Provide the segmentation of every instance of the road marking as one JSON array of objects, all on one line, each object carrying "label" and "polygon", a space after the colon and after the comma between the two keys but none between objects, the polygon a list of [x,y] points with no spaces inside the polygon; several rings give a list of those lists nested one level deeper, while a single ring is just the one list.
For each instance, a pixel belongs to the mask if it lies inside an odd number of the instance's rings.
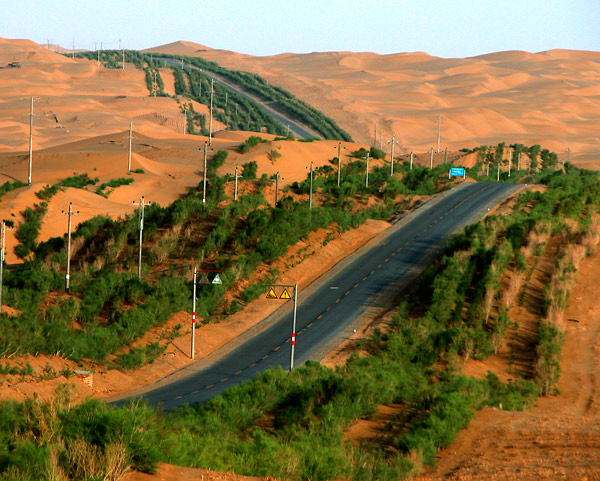
[{"label": "road marking", "polygon": [[367,276],[366,276],[362,278],[363,281],[367,280]]},{"label": "road marking", "polygon": [[427,227],[430,228],[434,227],[433,226],[433,224],[431,224]]},{"label": "road marking", "polygon": [[206,389],[210,389],[210,388],[214,387],[214,384],[212,384],[207,386],[206,385]]},{"label": "road marking", "polygon": [[427,232],[428,229],[424,229],[423,232]]},{"label": "road marking", "polygon": [[257,363],[253,363],[248,367],[252,367],[256,366]]},{"label": "road marking", "polygon": [[359,285],[357,282],[353,287],[355,288],[359,286]]},{"label": "road marking", "polygon": [[282,345],[278,346],[275,348],[274,347],[274,351],[278,351],[281,347],[281,346]]},{"label": "road marking", "polygon": [[290,342],[290,338],[286,339],[285,343],[289,343]]},{"label": "road marking", "polygon": [[235,373],[234,374],[234,375],[238,375],[242,373],[241,369],[240,371],[239,371]]},{"label": "road marking", "polygon": [[326,310],[328,313],[331,309],[331,306],[329,306]]},{"label": "road marking", "polygon": [[219,382],[224,382],[229,379],[227,378],[229,377],[226,377],[220,380],[222,381]]},{"label": "road marking", "polygon": [[176,397],[175,396],[174,400],[177,400],[182,398],[184,396],[181,395]]},{"label": "road marking", "polygon": [[392,252],[391,255],[391,256],[395,256],[396,254],[396,252]]},{"label": "road marking", "polygon": [[339,298],[334,302],[339,303],[341,299]]},{"label": "road marking", "polygon": [[311,327],[313,325],[312,321],[308,326],[307,324],[307,327]]},{"label": "road marking", "polygon": [[373,274],[376,272],[373,270],[369,272],[371,273],[369,274]]},{"label": "road marking", "polygon": [[346,296],[346,295],[350,294],[350,290],[348,291],[346,291],[344,295]]},{"label": "road marking", "polygon": [[386,258],[384,262],[387,262],[391,259],[388,258]]},{"label": "road marking", "polygon": [[199,390],[194,390],[196,391],[193,391],[189,394],[195,394],[199,392]]},{"label": "road marking", "polygon": [[317,319],[320,319],[324,316],[322,314],[318,316]]},{"label": "road marking", "polygon": [[382,266],[382,264],[380,264],[379,263],[378,268],[381,268]]},{"label": "road marking", "polygon": [[261,358],[263,360],[268,358],[270,356],[268,354],[264,356]]},{"label": "road marking", "polygon": [[405,242],[405,246],[408,246],[409,244],[409,242]]}]

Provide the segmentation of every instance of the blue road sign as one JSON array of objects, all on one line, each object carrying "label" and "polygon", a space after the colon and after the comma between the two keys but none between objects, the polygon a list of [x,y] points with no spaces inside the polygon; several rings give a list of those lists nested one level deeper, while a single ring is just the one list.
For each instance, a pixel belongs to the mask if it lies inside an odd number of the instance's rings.
[{"label": "blue road sign", "polygon": [[463,168],[451,168],[449,172],[449,179],[452,175],[453,176],[465,177],[465,169]]}]

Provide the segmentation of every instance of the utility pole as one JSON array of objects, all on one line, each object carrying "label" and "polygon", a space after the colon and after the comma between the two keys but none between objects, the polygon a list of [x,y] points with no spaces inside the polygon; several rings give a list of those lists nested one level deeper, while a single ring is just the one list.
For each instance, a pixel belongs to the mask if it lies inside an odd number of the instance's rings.
[{"label": "utility pole", "polygon": [[[144,196],[141,196],[139,203],[140,214],[139,233],[139,245],[138,268],[138,278],[141,282],[142,278],[142,253],[143,235],[144,213],[144,207],[151,205],[151,202],[145,202]],[[133,201],[134,205],[137,201]]]},{"label": "utility pole", "polygon": [[521,152],[519,152],[521,151],[517,152],[517,170],[521,171],[520,157],[521,159]]},{"label": "utility pole", "polygon": [[432,147],[430,150],[430,168],[432,171],[433,167],[433,160],[434,150]]},{"label": "utility pole", "polygon": [[399,144],[399,142],[395,139],[395,135],[392,135],[392,139],[387,143],[390,144],[391,142],[391,162],[390,175],[393,175],[394,171],[394,150],[395,144]]},{"label": "utility pole", "polygon": [[203,206],[205,206],[206,202],[207,180],[207,158],[208,150],[214,150],[211,148],[209,148],[210,143],[206,141],[205,140],[203,149],[198,149],[204,151],[204,161],[203,184]]},{"label": "utility pole", "polygon": [[447,163],[448,151],[447,146],[444,151],[444,163]]},{"label": "utility pole", "polygon": [[[3,277],[3,266],[5,258],[5,232],[7,228],[4,219],[1,225],[1,242],[2,244],[0,248],[0,315],[2,312],[2,299]],[[7,229],[12,230],[10,227]]]},{"label": "utility pole", "polygon": [[62,214],[66,214],[68,217],[68,228],[67,259],[67,266],[65,279],[66,281],[66,285],[65,287],[67,291],[69,290],[70,280],[70,269],[71,247],[71,229],[72,221],[71,223],[72,215],[78,215],[80,211],[72,212],[72,202],[69,202],[68,210],[66,213],[63,209]]},{"label": "utility pole", "polygon": [[369,172],[369,161],[370,155],[371,154],[367,153],[366,158],[366,170],[365,183],[365,187],[369,188],[368,187],[369,183],[368,184]]},{"label": "utility pole", "polygon": [[313,193],[313,163],[311,160],[310,167],[310,181],[309,200],[309,209],[312,209]]},{"label": "utility pole", "polygon": [[212,131],[213,111],[213,104],[214,84],[214,79],[211,78],[211,85],[210,106],[210,110],[209,131],[209,140],[208,144],[212,146]]},{"label": "utility pole", "polygon": [[497,182],[501,181],[500,180],[500,170],[501,162],[498,162],[497,171]]},{"label": "utility pole", "polygon": [[438,115],[438,126],[437,145],[437,153],[441,152],[440,151],[441,132],[441,115]]},{"label": "utility pole", "polygon": [[509,150],[509,158],[508,173],[508,177],[511,177],[512,161],[512,157],[513,155],[512,150]]},{"label": "utility pole", "polygon": [[237,201],[238,197],[238,166],[236,166],[235,169],[235,173],[234,194],[234,201]]},{"label": "utility pole", "polygon": [[132,150],[132,128],[133,124],[130,120],[130,125],[128,143],[128,173],[132,172],[131,171]]},{"label": "utility pole", "polygon": [[413,161],[414,155],[412,151],[411,150],[410,157],[410,170],[412,170],[413,166]]},{"label": "utility pole", "polygon": [[[225,92],[225,102],[227,108],[228,105],[228,92]],[[289,133],[289,124],[288,126],[288,135]]]},{"label": "utility pole", "polygon": [[338,142],[338,148],[337,146],[338,154],[338,163],[337,182],[337,186],[340,187],[341,177],[341,152],[342,148],[345,150],[345,147],[342,147],[342,142]]},{"label": "utility pole", "polygon": [[193,278],[193,291],[192,321],[191,344],[191,359],[195,359],[195,335],[196,313],[196,300],[197,278],[197,269],[198,268],[194,267]]},{"label": "utility pole", "polygon": [[29,148],[29,158],[28,181],[28,185],[31,185],[32,181],[32,163],[33,141],[33,118],[34,114],[33,111],[33,107],[34,97],[31,97],[30,104],[30,125]]},{"label": "utility pole", "polygon": [[275,203],[275,208],[278,202],[278,191],[279,175],[279,171],[277,171],[275,181],[275,193],[274,197]]}]

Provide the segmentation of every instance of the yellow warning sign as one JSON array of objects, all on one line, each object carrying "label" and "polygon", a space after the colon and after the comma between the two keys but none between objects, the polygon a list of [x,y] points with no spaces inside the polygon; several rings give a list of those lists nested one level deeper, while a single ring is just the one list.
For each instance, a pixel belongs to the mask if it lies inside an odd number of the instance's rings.
[{"label": "yellow warning sign", "polygon": [[283,291],[279,298],[282,299],[291,299],[291,297],[286,287]]},{"label": "yellow warning sign", "polygon": [[268,292],[266,296],[266,298],[271,299],[277,299],[278,297],[275,292],[273,288],[274,287],[270,287]]}]

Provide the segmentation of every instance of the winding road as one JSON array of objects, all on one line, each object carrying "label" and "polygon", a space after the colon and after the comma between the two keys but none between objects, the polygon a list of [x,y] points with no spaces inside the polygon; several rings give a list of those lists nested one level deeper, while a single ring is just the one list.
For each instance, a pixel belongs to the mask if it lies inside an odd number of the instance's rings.
[{"label": "winding road", "polygon": [[[295,357],[295,367],[310,358],[314,353],[356,320],[373,301],[391,285],[398,286],[408,282],[423,259],[441,246],[445,239],[461,228],[475,221],[496,204],[521,187],[513,184],[496,183],[469,183],[455,189],[440,200],[426,204],[412,220],[391,227],[387,236],[379,244],[356,256],[338,272],[334,272],[307,298],[299,289],[297,319]],[[221,393],[227,388],[253,378],[268,368],[280,366],[288,370],[290,363],[290,338],[292,326],[292,313],[287,313],[278,321],[211,365],[188,376],[145,392],[142,396],[151,404],[169,410],[185,404],[203,402]]]},{"label": "winding road", "polygon": [[[291,118],[288,114],[277,108],[275,104],[265,102],[257,97],[249,93],[238,86],[211,72],[199,68],[188,64],[184,64],[186,69],[192,69],[200,71],[207,76],[211,78],[217,83],[251,101],[257,104],[276,120],[289,128],[297,138],[307,139],[308,138],[322,138],[319,134],[314,131],[300,122]],[[173,66],[180,66],[181,62],[168,58],[162,58],[166,63]]]}]

